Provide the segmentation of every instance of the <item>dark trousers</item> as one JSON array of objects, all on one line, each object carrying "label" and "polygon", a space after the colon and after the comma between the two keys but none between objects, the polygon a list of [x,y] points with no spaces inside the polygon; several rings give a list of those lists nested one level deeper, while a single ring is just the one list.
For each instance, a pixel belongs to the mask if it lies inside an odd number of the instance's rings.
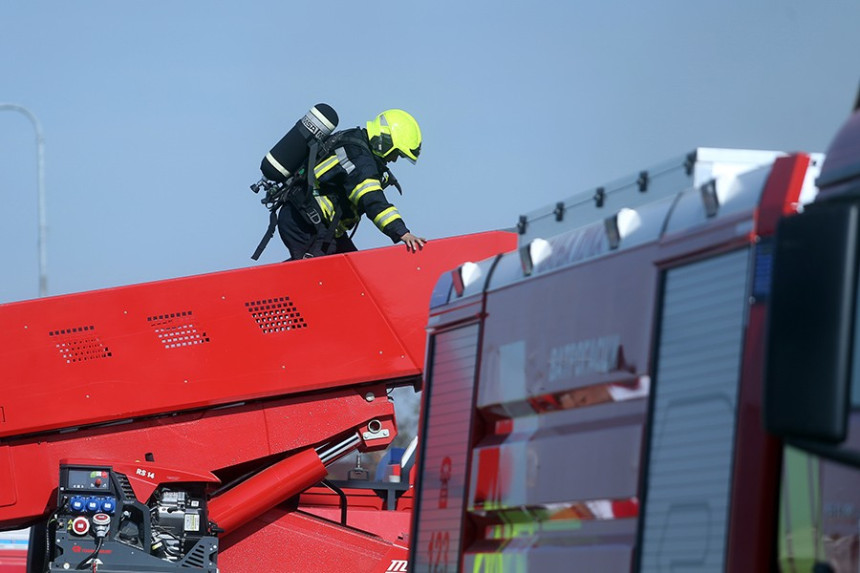
[{"label": "dark trousers", "polygon": [[290,260],[294,260],[331,254],[357,251],[356,247],[348,236],[344,235],[332,240],[332,245],[319,245],[317,240],[317,228],[297,209],[290,202],[281,207],[278,213],[278,229],[280,237],[289,251],[291,256]]}]

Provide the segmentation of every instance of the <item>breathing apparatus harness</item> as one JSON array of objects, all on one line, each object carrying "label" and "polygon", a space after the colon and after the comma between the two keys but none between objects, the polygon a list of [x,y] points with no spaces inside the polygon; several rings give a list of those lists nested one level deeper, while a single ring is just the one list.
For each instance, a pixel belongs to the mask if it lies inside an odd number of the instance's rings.
[{"label": "breathing apparatus harness", "polygon": [[[330,221],[326,222],[315,196],[316,180],[314,170],[318,158],[328,156],[338,147],[349,144],[364,147],[373,156],[382,175],[381,185],[383,189],[390,185],[394,185],[402,196],[402,188],[385,162],[371,151],[365,130],[360,128],[346,130],[333,134],[323,142],[315,140],[309,144],[309,150],[306,163],[285,181],[275,181],[264,177],[250,187],[256,194],[261,190],[265,192],[260,202],[270,211],[268,228],[251,258],[257,261],[273,236],[277,226],[279,209],[289,202],[316,231],[310,243],[306,247],[303,259],[332,254],[336,248],[335,233],[343,215],[339,200],[332,201],[334,211]],[[357,222],[351,233],[357,230]]]}]

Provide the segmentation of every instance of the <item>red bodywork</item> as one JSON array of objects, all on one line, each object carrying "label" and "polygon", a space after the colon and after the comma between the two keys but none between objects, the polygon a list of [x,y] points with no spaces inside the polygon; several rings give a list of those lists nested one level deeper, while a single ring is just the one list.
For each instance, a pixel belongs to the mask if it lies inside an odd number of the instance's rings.
[{"label": "red bodywork", "polygon": [[18,573],[25,570],[27,551],[20,549],[12,549],[10,550],[0,549],[0,573]]},{"label": "red bodywork", "polygon": [[[56,502],[59,461],[67,457],[130,464],[151,460],[159,466],[206,476],[225,483],[249,472],[259,475],[211,501],[212,519],[226,523],[219,566],[228,571],[259,570],[262,563],[278,563],[288,545],[316,558],[295,570],[331,569],[354,551],[366,553],[353,570],[375,570],[396,539],[391,527],[373,527],[374,519],[361,520],[362,509],[351,515],[350,525],[370,527],[363,534],[297,511],[296,495],[326,475],[315,449],[358,435],[360,451],[385,449],[396,434],[393,405],[385,393],[392,385],[421,384],[428,301],[437,277],[448,268],[515,248],[515,237],[511,233],[493,232],[429,242],[420,254],[410,254],[401,246],[23,302],[0,305],[0,359],[4,365],[0,401],[0,529],[22,528],[45,518]],[[305,534],[330,547],[329,551],[308,551]]]}]

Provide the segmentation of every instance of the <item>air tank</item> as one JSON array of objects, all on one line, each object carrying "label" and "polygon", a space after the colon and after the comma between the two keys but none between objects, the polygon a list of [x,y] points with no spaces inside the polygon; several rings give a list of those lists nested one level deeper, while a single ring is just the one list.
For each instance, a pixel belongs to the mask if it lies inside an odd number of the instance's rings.
[{"label": "air tank", "polygon": [[338,115],[332,107],[323,103],[316,105],[287,132],[263,158],[260,168],[263,175],[266,179],[277,182],[284,182],[302,167],[308,156],[310,147],[314,142],[321,143],[336,129],[338,122]]}]

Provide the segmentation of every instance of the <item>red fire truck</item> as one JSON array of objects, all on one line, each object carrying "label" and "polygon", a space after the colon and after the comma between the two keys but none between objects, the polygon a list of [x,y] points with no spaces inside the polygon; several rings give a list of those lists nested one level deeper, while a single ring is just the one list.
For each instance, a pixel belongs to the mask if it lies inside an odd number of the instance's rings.
[{"label": "red fire truck", "polygon": [[[420,465],[412,524],[410,572],[451,571],[733,571],[857,571],[860,512],[860,417],[848,418],[847,381],[853,381],[855,411],[860,397],[853,332],[860,230],[857,198],[851,204],[850,232],[830,234],[845,243],[852,259],[807,251],[805,262],[789,264],[791,243],[806,240],[809,226],[776,239],[777,224],[813,215],[822,154],[697,149],[687,155],[521,217],[517,250],[460,266],[440,279],[432,295],[421,426]],[[808,275],[809,259],[827,267],[844,291],[825,321],[818,320],[821,298],[831,294],[832,285],[803,292],[820,280]],[[860,178],[860,124],[855,113],[851,168]],[[836,350],[841,361],[830,390],[817,381],[831,371]],[[774,280],[774,248],[781,253],[789,246]],[[771,344],[766,347],[770,298],[777,303],[770,322]],[[837,225],[816,219],[815,230]],[[767,401],[764,393],[765,363],[769,371]],[[764,425],[764,403],[768,406],[769,433]],[[777,436],[788,436],[789,450]]]}]

